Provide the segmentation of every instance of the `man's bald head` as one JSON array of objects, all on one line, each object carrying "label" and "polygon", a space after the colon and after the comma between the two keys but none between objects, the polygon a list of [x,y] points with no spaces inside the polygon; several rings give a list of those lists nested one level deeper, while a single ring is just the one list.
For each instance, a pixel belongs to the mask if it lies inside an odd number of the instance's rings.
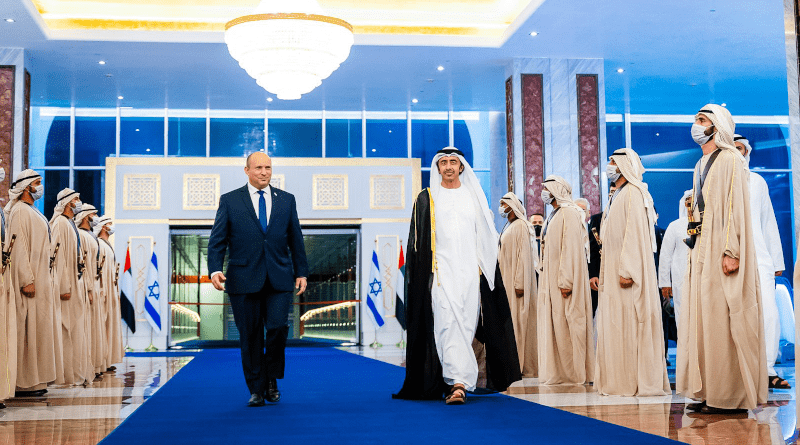
[{"label": "man's bald head", "polygon": [[258,189],[262,189],[268,186],[271,180],[272,170],[271,159],[265,152],[252,152],[247,158],[244,170],[248,177],[251,185]]}]

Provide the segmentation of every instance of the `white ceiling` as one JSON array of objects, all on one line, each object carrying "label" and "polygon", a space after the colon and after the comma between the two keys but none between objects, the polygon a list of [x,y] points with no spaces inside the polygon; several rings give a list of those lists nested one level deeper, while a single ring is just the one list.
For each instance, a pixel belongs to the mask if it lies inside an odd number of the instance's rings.
[{"label": "white ceiling", "polygon": [[[47,40],[41,29],[41,17],[25,8],[27,0],[4,0],[4,15],[15,18],[15,23],[0,22],[0,46],[25,47],[33,80],[33,105],[96,107],[115,107],[118,94],[126,98],[119,104],[139,108],[162,108],[269,109],[385,110],[389,111],[420,110],[464,110],[504,110],[503,84],[506,67],[514,57],[605,58],[606,104],[608,113],[669,114],[690,114],[707,102],[726,103],[734,114],[773,115],[788,114],[783,1],[715,0],[690,1],[684,0],[631,2],[626,0],[546,0],[506,43],[498,48],[394,46],[354,46],[350,57],[320,88],[297,101],[266,102],[267,95],[232,59],[223,44]],[[440,63],[446,68],[442,73],[435,70]],[[540,32],[536,38],[527,35],[533,30]],[[410,105],[411,98],[419,98],[419,104]],[[103,67],[97,64],[100,59],[108,61]]]}]

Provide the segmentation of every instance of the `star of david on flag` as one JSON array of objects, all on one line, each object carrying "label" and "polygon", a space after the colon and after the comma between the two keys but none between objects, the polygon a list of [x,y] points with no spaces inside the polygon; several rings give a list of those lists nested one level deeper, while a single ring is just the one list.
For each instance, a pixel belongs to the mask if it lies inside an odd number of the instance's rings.
[{"label": "star of david on flag", "polygon": [[367,292],[366,301],[367,306],[372,317],[378,327],[382,327],[385,323],[384,316],[383,293],[380,270],[377,253],[373,249],[371,270],[368,283],[369,287]]},{"label": "star of david on flag", "polygon": [[157,258],[154,251],[148,268],[147,280],[145,286],[145,294],[144,305],[146,318],[152,327],[154,331],[159,332],[161,331],[160,297],[160,289],[158,281],[158,273]]}]

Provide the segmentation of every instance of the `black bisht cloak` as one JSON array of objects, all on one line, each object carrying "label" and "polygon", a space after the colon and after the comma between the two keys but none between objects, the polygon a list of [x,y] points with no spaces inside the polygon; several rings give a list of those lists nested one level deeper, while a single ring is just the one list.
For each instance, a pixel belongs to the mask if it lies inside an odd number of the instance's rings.
[{"label": "black bisht cloak", "polygon": [[[406,356],[406,374],[403,388],[392,398],[418,400],[440,400],[449,389],[444,380],[435,342],[431,292],[433,280],[432,261],[430,200],[429,192],[426,188],[418,195],[414,208],[408,241],[406,263],[406,302],[407,343]],[[487,381],[493,390],[504,391],[514,382],[522,379],[511,314],[498,263],[495,272],[495,287],[492,291],[483,275],[480,280],[481,302],[481,314],[476,332],[476,338],[486,346]]]}]

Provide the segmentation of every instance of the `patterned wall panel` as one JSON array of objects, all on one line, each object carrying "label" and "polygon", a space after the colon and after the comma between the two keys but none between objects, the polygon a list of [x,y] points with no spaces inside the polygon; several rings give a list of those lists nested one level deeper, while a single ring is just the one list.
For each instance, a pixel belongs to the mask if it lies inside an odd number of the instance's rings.
[{"label": "patterned wall panel", "polygon": [[512,77],[509,77],[506,81],[505,87],[506,107],[506,131],[507,153],[507,169],[508,191],[510,192],[514,190],[513,170],[513,154],[514,148],[513,125],[514,118],[513,113],[513,88]]},{"label": "patterned wall panel", "polygon": [[183,210],[216,210],[220,199],[220,174],[183,174]]},{"label": "patterned wall panel", "polygon": [[370,175],[370,208],[375,209],[395,209],[397,210],[405,208],[405,196],[404,175]]},{"label": "patterned wall panel", "polygon": [[156,210],[160,209],[161,201],[161,196],[160,192],[161,184],[161,178],[160,174],[124,174],[123,191],[123,209],[128,210]]},{"label": "patterned wall panel", "polygon": [[345,210],[349,208],[348,189],[348,175],[337,175],[319,174],[313,176],[312,180],[313,188],[312,193],[313,197],[312,206],[313,210]]},{"label": "patterned wall panel", "polygon": [[23,114],[23,129],[22,152],[22,168],[26,170],[29,166],[29,151],[30,129],[30,114],[31,92],[31,74],[26,70],[24,70],[24,91]]},{"label": "patterned wall panel", "polygon": [[578,128],[580,155],[581,189],[580,195],[589,201],[592,209],[600,209],[599,159],[600,147],[598,75],[594,74],[579,74],[576,76],[578,101]]},{"label": "patterned wall panel", "polygon": [[6,204],[8,195],[8,188],[13,176],[12,167],[12,158],[14,142],[14,110],[15,70],[15,66],[0,66],[0,165],[4,167],[6,172],[6,179],[0,185],[0,204]]},{"label": "patterned wall panel", "polygon": [[273,174],[270,181],[270,185],[275,188],[282,190],[285,190],[285,175],[281,174]]},{"label": "patterned wall panel", "polygon": [[522,88],[522,108],[525,181],[525,195],[524,199],[527,215],[530,216],[536,213],[544,214],[544,203],[540,200],[540,195],[544,178],[544,118],[543,95],[543,76],[539,74],[521,74]]}]

